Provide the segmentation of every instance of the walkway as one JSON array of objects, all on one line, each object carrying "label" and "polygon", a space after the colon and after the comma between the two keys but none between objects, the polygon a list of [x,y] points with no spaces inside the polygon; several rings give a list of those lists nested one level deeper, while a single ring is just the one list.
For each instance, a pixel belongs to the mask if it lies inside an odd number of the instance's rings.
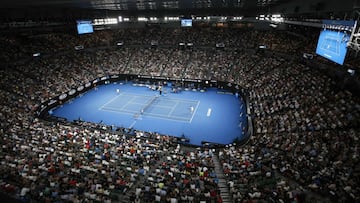
[{"label": "walkway", "polygon": [[218,185],[220,191],[220,195],[223,201],[223,203],[231,203],[233,202],[232,199],[227,182],[226,178],[223,172],[222,166],[220,162],[217,154],[214,154],[212,157],[213,162],[215,167],[215,171],[218,179],[219,180]]}]

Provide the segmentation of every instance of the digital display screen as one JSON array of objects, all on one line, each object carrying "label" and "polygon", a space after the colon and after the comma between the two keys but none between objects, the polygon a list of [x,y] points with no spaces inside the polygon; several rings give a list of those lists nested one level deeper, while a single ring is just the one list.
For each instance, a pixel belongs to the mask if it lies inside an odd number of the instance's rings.
[{"label": "digital display screen", "polygon": [[77,30],[78,34],[94,33],[92,32],[94,32],[92,22],[89,20],[80,20],[76,21],[77,23]]},{"label": "digital display screen", "polygon": [[341,65],[343,65],[346,56],[347,50],[347,44],[350,39],[351,31],[355,23],[354,21],[343,21],[323,20],[323,29],[320,33],[318,41],[316,50],[316,54],[317,54],[332,61]]},{"label": "digital display screen", "polygon": [[192,27],[192,19],[181,19],[181,27]]},{"label": "digital display screen", "polygon": [[339,31],[335,31],[323,30],[320,34],[316,50],[316,53],[330,60],[342,65],[344,62],[347,50],[347,43],[350,37],[350,36],[344,33]]}]

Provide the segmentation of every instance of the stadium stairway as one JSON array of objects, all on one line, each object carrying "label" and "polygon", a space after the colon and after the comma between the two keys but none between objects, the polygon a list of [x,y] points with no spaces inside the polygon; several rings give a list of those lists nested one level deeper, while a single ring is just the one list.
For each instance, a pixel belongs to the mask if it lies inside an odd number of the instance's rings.
[{"label": "stadium stairway", "polygon": [[232,203],[232,197],[227,183],[226,178],[222,169],[222,166],[219,160],[218,155],[214,154],[212,157],[213,162],[215,167],[215,171],[218,179],[218,186],[220,191],[220,195],[223,203]]}]

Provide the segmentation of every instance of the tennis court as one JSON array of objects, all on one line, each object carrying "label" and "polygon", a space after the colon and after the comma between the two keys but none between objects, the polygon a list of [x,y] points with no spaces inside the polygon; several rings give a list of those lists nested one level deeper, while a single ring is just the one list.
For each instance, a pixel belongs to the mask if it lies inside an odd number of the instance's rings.
[{"label": "tennis court", "polygon": [[326,52],[331,52],[332,54],[337,56],[340,55],[340,44],[341,42],[338,36],[333,36],[330,35],[326,36],[321,45],[321,49],[328,51]]},{"label": "tennis court", "polygon": [[185,137],[189,139],[191,144],[200,145],[202,141],[213,142],[223,144],[231,143],[236,138],[241,138],[243,132],[242,129],[246,124],[246,110],[242,100],[231,94],[219,94],[217,88],[209,88],[206,92],[194,91],[182,91],[178,93],[172,93],[170,87],[163,87],[165,94],[160,95],[158,91],[154,91],[145,86],[140,86],[130,82],[126,83],[115,83],[99,86],[57,107],[52,110],[52,115],[61,118],[65,118],[70,121],[77,120],[81,120],[94,123],[102,123],[111,126],[115,129],[118,127],[169,135],[179,137]]},{"label": "tennis court", "polygon": [[116,96],[99,108],[99,110],[108,111],[125,114],[129,114],[134,116],[134,118],[147,117],[151,117],[165,119],[182,122],[191,122],[193,117],[200,102],[195,100],[185,100],[173,98],[169,98],[157,95],[152,96],[148,95],[143,95],[124,93]]}]

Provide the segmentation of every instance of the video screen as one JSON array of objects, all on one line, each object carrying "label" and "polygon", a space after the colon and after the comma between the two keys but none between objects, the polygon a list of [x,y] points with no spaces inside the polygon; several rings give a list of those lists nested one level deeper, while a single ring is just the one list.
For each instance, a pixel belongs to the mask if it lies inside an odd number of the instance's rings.
[{"label": "video screen", "polygon": [[343,65],[346,56],[347,50],[347,43],[350,39],[351,31],[354,25],[355,21],[323,21],[323,29],[320,33],[316,50],[316,54],[317,54],[332,61],[341,65]]},{"label": "video screen", "polygon": [[181,27],[192,27],[192,19],[181,19]]},{"label": "video screen", "polygon": [[89,20],[78,20],[77,23],[77,30],[78,34],[94,33],[92,32],[94,32],[92,22]]}]

